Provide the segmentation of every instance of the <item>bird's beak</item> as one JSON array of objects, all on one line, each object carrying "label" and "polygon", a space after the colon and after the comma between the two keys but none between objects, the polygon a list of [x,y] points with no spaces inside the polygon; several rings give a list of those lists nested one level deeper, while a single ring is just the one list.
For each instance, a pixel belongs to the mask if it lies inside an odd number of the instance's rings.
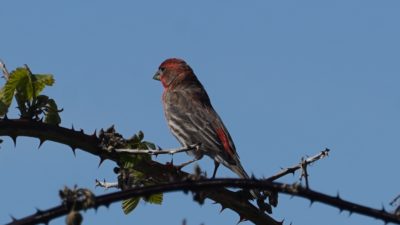
[{"label": "bird's beak", "polygon": [[156,80],[160,81],[160,73],[158,70],[153,77],[154,80]]}]

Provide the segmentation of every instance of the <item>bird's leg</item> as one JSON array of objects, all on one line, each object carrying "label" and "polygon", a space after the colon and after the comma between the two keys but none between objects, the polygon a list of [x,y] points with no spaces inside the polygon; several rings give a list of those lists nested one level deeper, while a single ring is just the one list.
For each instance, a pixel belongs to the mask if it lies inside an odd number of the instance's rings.
[{"label": "bird's leg", "polygon": [[201,154],[199,150],[200,144],[197,144],[195,151],[195,158],[187,162],[181,164],[175,167],[179,170],[180,170],[184,167],[196,161],[200,160],[203,156],[203,154]]},{"label": "bird's leg", "polygon": [[216,175],[217,170],[220,164],[219,162],[215,161],[214,160],[214,165],[215,165],[212,177],[210,178],[213,179],[214,179]]},{"label": "bird's leg", "polygon": [[176,166],[177,169],[180,170],[184,167],[200,159],[197,158],[195,158],[189,161]]}]

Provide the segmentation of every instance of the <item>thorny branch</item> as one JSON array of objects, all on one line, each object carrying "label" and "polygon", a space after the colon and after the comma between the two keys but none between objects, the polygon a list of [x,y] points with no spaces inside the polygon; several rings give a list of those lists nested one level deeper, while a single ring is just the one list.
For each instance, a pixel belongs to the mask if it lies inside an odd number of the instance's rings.
[{"label": "thorny branch", "polygon": [[[10,119],[4,118],[0,120],[0,136],[9,136],[16,145],[16,137],[23,136],[38,138],[40,142],[39,147],[46,141],[49,140],[70,146],[74,153],[77,148],[94,155],[100,157],[100,165],[104,160],[108,159],[118,163],[123,155],[114,151],[109,151],[101,147],[102,141],[97,135],[96,132],[92,135],[85,134],[82,129],[79,131],[45,123],[23,119]],[[240,194],[220,187],[201,192],[204,198],[207,198],[220,204],[224,208],[228,208],[232,210],[256,224],[271,224],[275,225],[280,224],[268,215],[262,212],[247,199],[243,199]],[[151,160],[142,160],[134,164],[133,169],[146,174],[148,176],[153,178],[156,183],[166,183],[190,179],[193,175],[177,169],[169,164],[164,164]],[[51,214],[55,213],[61,216],[59,209],[53,207]],[[20,224],[33,224],[31,223],[17,223]],[[101,135],[105,131],[100,131]]]},{"label": "thorny branch", "polygon": [[288,168],[286,168],[282,170],[276,174],[266,179],[266,180],[271,181],[277,180],[278,179],[288,174],[292,174],[296,171],[302,168],[302,164],[304,164],[309,165],[318,160],[327,157],[329,154],[330,149],[325,149],[316,155],[308,158],[298,164]]},{"label": "thorny branch", "polygon": [[[356,213],[382,220],[386,223],[391,222],[396,224],[400,224],[400,217],[394,214],[388,212],[383,209],[379,210],[354,203],[342,199],[338,196],[331,196],[297,185],[290,185],[266,180],[244,179],[206,179],[204,180],[192,180],[135,188],[99,196],[94,199],[95,204],[90,207],[95,208],[102,206],[108,207],[111,203],[134,197],[145,196],[163,192],[182,191],[192,191],[195,195],[206,190],[211,190],[216,188],[225,187],[251,189],[269,190],[309,199],[312,202],[321,202],[339,208],[341,211],[346,210],[352,213]],[[65,215],[69,212],[67,208],[61,205],[45,211],[40,211],[32,215],[19,220],[15,220],[7,225],[35,224],[40,223],[45,223],[61,215]],[[255,224],[266,224],[258,222]],[[80,207],[81,204],[76,204]],[[83,208],[76,208],[78,210]]]},{"label": "thorny branch", "polygon": [[196,150],[199,148],[200,144],[194,144],[189,146],[173,149],[166,150],[154,149],[156,150],[151,149],[147,150],[137,149],[115,149],[116,152],[121,153],[140,154],[158,155],[163,154],[174,154],[182,152],[186,152]]},{"label": "thorny branch", "polygon": [[[311,157],[304,159],[302,159],[301,163],[295,165],[291,167],[286,168],[282,170],[276,174],[265,179],[269,181],[274,181],[280,178],[289,174],[293,174],[294,172],[315,162],[328,156],[330,149],[326,149]],[[123,153],[121,152],[136,154],[148,154],[152,155],[165,154],[173,154],[190,151],[196,149],[200,144],[195,144],[190,146],[173,149],[163,150],[152,150],[130,149],[115,149],[116,152]],[[103,181],[103,182],[96,180],[96,186],[107,188],[105,189],[112,188],[116,188],[118,183],[110,183]]]},{"label": "thorny branch", "polygon": [[[145,172],[159,181],[165,183],[173,181],[185,181],[175,186],[178,183],[162,184],[151,187],[143,187],[97,197],[95,201],[95,208],[101,205],[108,205],[112,202],[118,201],[135,196],[139,196],[148,195],[152,193],[166,192],[176,190],[189,190],[198,191],[201,189],[204,198],[208,198],[221,204],[223,208],[229,208],[237,212],[241,217],[249,220],[256,224],[281,224],[265,214],[260,213],[258,209],[246,200],[239,199],[236,193],[220,187],[222,186],[242,188],[253,188],[271,190],[303,197],[309,199],[313,202],[318,201],[337,207],[342,210],[348,210],[353,213],[357,213],[381,219],[385,221],[400,224],[398,217],[383,210],[374,209],[360,205],[345,201],[338,197],[334,197],[319,193],[303,187],[283,184],[279,183],[271,183],[271,180],[277,179],[287,174],[293,173],[302,167],[298,165],[285,169],[277,174],[263,181],[251,180],[223,179],[192,181],[187,181],[192,175],[176,169],[168,165],[164,165],[152,160],[148,162],[141,162],[136,165],[134,169]],[[73,151],[77,148],[100,157],[100,162],[109,159],[118,162],[120,155],[114,151],[107,151],[99,147],[101,142],[96,134],[90,135],[84,134],[83,130],[78,131],[48,124],[26,120],[10,120],[6,118],[0,121],[0,136],[10,136],[15,143],[18,136],[37,137],[42,145],[47,140],[51,140],[71,147]],[[68,210],[61,206],[44,211],[39,211],[34,215],[26,217],[21,220],[14,220],[11,224],[34,224],[42,222],[47,223],[52,219],[67,214]],[[327,155],[328,149],[317,155],[304,161],[309,164]],[[205,190],[201,188],[210,188]]]}]

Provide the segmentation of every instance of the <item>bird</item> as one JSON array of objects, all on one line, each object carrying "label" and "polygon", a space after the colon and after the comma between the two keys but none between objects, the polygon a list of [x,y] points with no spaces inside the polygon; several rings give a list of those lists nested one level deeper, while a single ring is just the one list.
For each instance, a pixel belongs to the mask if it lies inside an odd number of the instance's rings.
[{"label": "bird", "polygon": [[[205,155],[214,160],[214,169],[212,178],[215,178],[218,167],[222,164],[235,173],[241,178],[249,179],[250,178],[242,166],[233,141],[231,136],[222,120],[213,107],[209,97],[205,89],[195,74],[193,70],[184,60],[177,58],[169,58],[162,62],[152,79],[161,81],[163,88],[162,100],[164,113],[169,127],[172,133],[183,147],[187,147],[195,144],[199,144],[199,150],[188,151],[188,154],[194,156],[193,160],[182,164],[182,167],[200,159]],[[252,189],[250,192],[255,199],[259,198],[259,193],[255,193]]]}]

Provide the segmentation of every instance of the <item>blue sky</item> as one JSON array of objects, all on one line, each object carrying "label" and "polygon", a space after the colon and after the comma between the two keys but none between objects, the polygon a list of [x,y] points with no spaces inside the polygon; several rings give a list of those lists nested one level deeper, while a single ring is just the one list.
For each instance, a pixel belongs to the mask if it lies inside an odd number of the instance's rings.
[{"label": "blue sky", "polygon": [[[170,133],[164,120],[161,103],[162,86],[151,78],[161,61],[170,57],[181,57],[190,64],[207,90],[215,107],[233,136],[242,163],[247,170],[259,177],[272,175],[280,169],[298,163],[302,156],[313,155],[327,147],[331,149],[331,156],[309,168],[311,188],[333,195],[339,192],[343,198],[379,208],[383,205],[390,210],[389,202],[400,193],[400,183],[396,177],[399,158],[400,96],[400,27],[400,2],[393,0],[382,1],[358,0],[318,1],[314,0],[296,1],[159,1],[80,1],[74,0],[59,2],[47,0],[27,1],[2,0],[0,11],[1,30],[0,41],[0,58],[5,61],[10,70],[26,63],[35,73],[53,73],[56,80],[55,86],[45,90],[64,110],[62,114],[62,126],[81,128],[91,133],[114,124],[119,131],[127,137],[143,129],[146,138],[165,148],[177,147],[178,143]],[[64,185],[94,188],[94,179],[116,180],[111,170],[115,165],[108,161],[98,169],[98,159],[78,150],[75,158],[68,147],[53,143],[46,143],[37,151],[38,140],[19,137],[16,149],[10,139],[6,138],[0,149],[0,223],[9,222],[10,213],[18,218],[33,213],[36,207],[45,209],[59,204],[58,192]],[[85,224],[143,224],[180,224],[185,217],[189,225],[206,224],[235,224],[240,218],[229,210],[219,213],[219,207],[208,201],[202,206],[193,202],[190,196],[180,193],[166,194],[163,206],[142,204],[130,215],[124,216],[118,202],[108,209],[90,210],[84,214]],[[340,214],[338,209],[316,203],[311,208],[307,200],[281,195],[279,205],[274,211],[273,218],[295,224],[341,224],[380,224],[383,222],[357,215]],[[198,164],[210,174],[214,165],[209,158],[205,158]],[[236,177],[226,169],[220,169],[218,175]],[[281,180],[290,183],[298,181],[297,174]],[[185,154],[174,156],[176,162],[190,159]],[[64,218],[59,218],[50,224],[64,224]],[[107,192],[97,187],[94,193],[101,194]],[[159,161],[171,160],[168,155]]]}]

